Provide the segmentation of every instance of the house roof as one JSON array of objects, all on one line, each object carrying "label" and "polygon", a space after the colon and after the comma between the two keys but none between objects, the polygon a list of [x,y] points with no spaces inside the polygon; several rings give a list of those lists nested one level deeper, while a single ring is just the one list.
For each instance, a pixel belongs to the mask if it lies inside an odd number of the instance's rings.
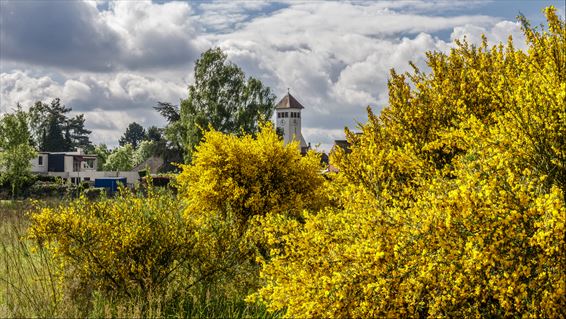
[{"label": "house roof", "polygon": [[304,107],[289,93],[287,93],[280,101],[276,106],[275,109],[303,109]]}]

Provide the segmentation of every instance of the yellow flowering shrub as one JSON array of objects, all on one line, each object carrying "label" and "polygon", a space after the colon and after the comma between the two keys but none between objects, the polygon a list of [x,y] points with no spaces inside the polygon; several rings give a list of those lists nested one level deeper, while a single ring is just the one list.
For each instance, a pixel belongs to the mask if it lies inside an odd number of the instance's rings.
[{"label": "yellow flowering shrub", "polygon": [[81,283],[97,288],[129,295],[157,290],[165,283],[170,274],[190,257],[194,241],[193,231],[182,215],[184,207],[171,193],[149,187],[146,195],[135,194],[124,188],[116,198],[106,198],[96,201],[87,200],[84,196],[55,208],[43,208],[31,214],[32,224],[29,230],[29,236],[51,251],[54,257],[61,265],[60,274],[69,278],[78,278]]},{"label": "yellow flowering shrub", "polygon": [[549,30],[536,31],[523,22],[529,49],[525,52],[515,50],[511,43],[488,48],[486,41],[477,48],[462,41],[450,54],[432,53],[427,54],[430,73],[419,71],[401,75],[393,73],[389,84],[390,94],[389,106],[378,116],[371,114],[360,135],[348,134],[352,152],[348,154],[338,151],[331,161],[341,169],[331,189],[337,190],[338,207],[327,207],[315,214],[305,214],[304,223],[286,221],[278,234],[285,248],[263,265],[260,275],[265,284],[250,299],[261,299],[272,310],[286,309],[287,317],[529,317],[552,318],[566,316],[566,244],[565,240],[566,106],[566,28],[553,7],[546,9]]},{"label": "yellow flowering shrub", "polygon": [[275,230],[273,220],[277,220],[277,226],[285,219],[301,219],[303,209],[315,210],[324,205],[323,186],[325,180],[321,173],[320,159],[313,151],[302,157],[296,143],[285,145],[276,133],[271,124],[267,123],[262,126],[260,132],[255,136],[248,134],[239,137],[212,130],[205,133],[203,142],[196,147],[192,163],[188,165],[181,165],[182,170],[177,179],[179,194],[186,207],[184,213],[185,217],[192,222],[191,227],[198,230],[196,234],[197,248],[203,265],[200,270],[203,276],[230,269],[246,263],[255,265],[255,257],[267,257],[271,249],[280,244],[278,237],[271,232],[264,232],[265,228]]}]

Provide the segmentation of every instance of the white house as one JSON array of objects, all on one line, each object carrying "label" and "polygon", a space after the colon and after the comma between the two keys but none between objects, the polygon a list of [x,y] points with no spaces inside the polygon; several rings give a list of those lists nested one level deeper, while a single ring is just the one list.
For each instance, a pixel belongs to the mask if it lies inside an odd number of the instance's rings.
[{"label": "white house", "polygon": [[97,178],[112,177],[126,177],[128,185],[138,183],[139,175],[137,171],[97,171],[97,165],[98,159],[96,154],[85,154],[82,149],[78,148],[76,152],[39,152],[37,157],[31,160],[32,168],[32,172],[52,176],[57,176],[65,179],[69,179],[74,183],[81,181],[93,181]]}]

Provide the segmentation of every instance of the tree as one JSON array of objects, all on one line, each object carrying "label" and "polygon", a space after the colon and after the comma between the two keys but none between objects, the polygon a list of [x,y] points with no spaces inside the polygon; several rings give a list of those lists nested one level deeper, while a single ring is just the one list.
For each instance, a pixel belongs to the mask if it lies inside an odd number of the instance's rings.
[{"label": "tree", "polygon": [[69,141],[70,149],[73,150],[77,148],[82,148],[88,150],[93,150],[93,145],[89,138],[91,131],[85,128],[85,121],[84,114],[79,114],[72,118],[67,119],[65,128],[66,132],[69,132]]},{"label": "tree", "polygon": [[[266,302],[270,310],[285,309],[290,317],[563,317],[566,303],[566,241],[565,234],[566,112],[564,107],[566,72],[566,30],[564,21],[558,18],[554,8],[545,9],[549,28],[539,33],[522,20],[529,49],[525,52],[513,49],[512,42],[489,48],[485,39],[478,48],[462,41],[448,54],[436,52],[426,54],[431,73],[424,73],[414,66],[414,72],[403,74],[392,72],[389,84],[389,104],[378,117],[370,111],[360,135],[347,132],[351,153],[338,149],[330,160],[341,169],[332,186],[338,205],[307,216],[303,224],[297,223],[279,238],[286,245],[275,253],[261,271],[266,282],[255,297]],[[277,234],[275,228],[265,229],[268,234]]]},{"label": "tree", "polygon": [[15,113],[3,115],[0,119],[0,183],[10,182],[13,197],[20,192],[22,187],[31,177],[31,160],[38,154],[30,143],[31,137],[28,125],[28,114],[22,110],[19,103]]},{"label": "tree", "polygon": [[161,142],[163,138],[162,134],[162,130],[158,128],[155,126],[151,126],[147,131],[147,139],[154,142]]},{"label": "tree", "polygon": [[173,123],[178,121],[181,119],[180,114],[180,112],[178,106],[165,102],[158,102],[158,106],[154,107],[154,109],[158,111],[167,121],[169,123]]},{"label": "tree", "polygon": [[151,152],[150,156],[159,156],[165,158],[168,152],[167,140],[163,137],[163,129],[155,127],[157,126],[152,126],[147,130],[147,135],[148,141],[152,142]]},{"label": "tree", "polygon": [[135,150],[141,141],[148,139],[144,128],[139,124],[135,122],[131,122],[128,126],[124,135],[120,138],[119,143],[120,146],[124,146],[129,143]]},{"label": "tree", "polygon": [[95,147],[93,151],[97,156],[97,170],[100,171],[104,170],[104,167],[108,157],[111,153],[111,152],[106,145],[107,144],[100,144]]},{"label": "tree", "polygon": [[134,167],[142,163],[151,157],[155,154],[155,149],[157,145],[157,143],[153,141],[148,140],[144,140],[139,144],[137,149],[134,150],[132,160],[131,158],[132,163],[132,167]]},{"label": "tree", "polygon": [[70,118],[67,114],[73,110],[63,105],[59,98],[55,98],[49,105],[38,101],[31,107],[29,112],[32,136],[35,143],[41,150],[54,152],[57,151],[71,151],[79,147],[87,149],[92,149],[92,144],[89,138],[91,131],[85,128],[85,121],[84,114],[80,114]]},{"label": "tree", "polygon": [[[195,146],[201,141],[203,134],[202,130],[207,130],[211,128],[223,133],[235,134],[254,133],[258,131],[258,120],[263,119],[270,119],[274,109],[274,95],[257,79],[250,77],[246,80],[244,72],[236,65],[227,61],[227,55],[219,48],[205,51],[197,61],[194,69],[195,83],[189,86],[188,98],[181,101],[180,112],[180,135],[182,139],[182,145],[189,159]],[[166,107],[161,113],[174,120],[176,114]]]},{"label": "tree", "polygon": [[104,170],[113,171],[128,171],[132,169],[133,165],[133,160],[134,150],[131,144],[124,144],[126,145],[114,149],[112,153],[108,156],[104,165]]},{"label": "tree", "polygon": [[164,140],[159,143],[156,149],[156,153],[164,158],[165,164],[164,171],[176,171],[179,169],[172,163],[178,163],[182,162],[186,155],[183,145],[184,135],[184,130],[182,126],[179,107],[170,103],[162,102],[158,102],[158,106],[154,107],[167,121],[168,123],[163,130],[163,134]]},{"label": "tree", "polygon": [[67,130],[67,136],[64,135],[63,130],[60,124],[55,117],[49,117],[46,128],[42,136],[42,140],[40,143],[40,150],[47,152],[61,152],[69,150],[70,138]]}]

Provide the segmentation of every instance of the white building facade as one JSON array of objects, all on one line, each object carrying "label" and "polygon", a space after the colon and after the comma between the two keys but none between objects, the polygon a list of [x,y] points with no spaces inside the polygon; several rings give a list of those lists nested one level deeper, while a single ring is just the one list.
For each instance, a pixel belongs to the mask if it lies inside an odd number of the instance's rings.
[{"label": "white building facade", "polygon": [[45,175],[60,177],[64,179],[68,179],[74,183],[81,181],[93,181],[98,178],[113,177],[127,177],[127,184],[134,184],[138,183],[139,175],[138,171],[97,171],[97,165],[98,159],[95,154],[86,154],[80,148],[75,152],[39,152],[37,157],[31,160],[32,172]]}]

